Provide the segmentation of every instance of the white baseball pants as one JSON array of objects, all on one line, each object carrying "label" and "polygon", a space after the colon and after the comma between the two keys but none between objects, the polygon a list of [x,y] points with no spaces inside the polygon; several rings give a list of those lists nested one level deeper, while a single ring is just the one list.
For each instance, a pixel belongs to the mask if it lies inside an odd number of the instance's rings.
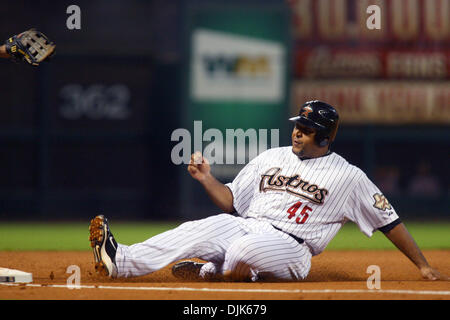
[{"label": "white baseball pants", "polygon": [[181,259],[197,258],[210,262],[204,265],[200,273],[205,278],[210,277],[214,273],[222,274],[231,272],[231,280],[248,281],[266,280],[279,281],[296,281],[304,279],[308,275],[311,265],[311,254],[309,248],[304,244],[300,244],[287,234],[274,228],[269,223],[251,218],[238,217],[228,214],[220,214],[203,219],[184,223],[176,228],[157,235],[143,242],[128,246],[119,243],[116,255],[116,262],[119,277],[129,277],[146,275]]}]

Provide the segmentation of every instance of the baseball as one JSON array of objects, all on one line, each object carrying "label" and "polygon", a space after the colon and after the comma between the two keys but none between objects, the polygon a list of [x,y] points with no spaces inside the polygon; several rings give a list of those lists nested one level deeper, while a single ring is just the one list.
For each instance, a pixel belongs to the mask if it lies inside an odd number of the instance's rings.
[{"label": "baseball", "polygon": [[193,160],[194,160],[194,164],[201,164],[202,162],[202,158],[203,158],[200,152],[196,152],[194,155]]}]

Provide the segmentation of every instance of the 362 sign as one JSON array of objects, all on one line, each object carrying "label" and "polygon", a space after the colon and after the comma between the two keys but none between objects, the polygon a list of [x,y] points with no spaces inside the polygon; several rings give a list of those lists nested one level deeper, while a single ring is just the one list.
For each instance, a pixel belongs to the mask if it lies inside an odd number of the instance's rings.
[{"label": "362 sign", "polygon": [[122,84],[107,85],[101,84],[92,84],[85,87],[79,84],[67,84],[60,88],[59,96],[62,100],[59,109],[59,113],[62,118],[69,120],[77,120],[83,117],[92,120],[110,119],[111,120],[124,120],[130,117],[131,113],[130,106],[130,90],[126,85]]}]

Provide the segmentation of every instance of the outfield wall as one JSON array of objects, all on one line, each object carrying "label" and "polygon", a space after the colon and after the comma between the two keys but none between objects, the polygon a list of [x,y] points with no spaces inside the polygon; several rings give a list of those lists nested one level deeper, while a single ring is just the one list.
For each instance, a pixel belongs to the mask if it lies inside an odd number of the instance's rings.
[{"label": "outfield wall", "polygon": [[[386,28],[373,34],[364,29],[362,4],[368,1],[339,0],[341,7],[331,11],[327,1],[243,1],[149,1],[105,2],[77,1],[82,13],[81,30],[71,30],[66,27],[66,2],[39,2],[7,0],[8,12],[15,12],[14,18],[5,11],[0,14],[0,40],[31,26],[39,28],[57,43],[57,53],[51,63],[35,68],[1,59],[0,107],[0,220],[86,219],[97,213],[128,219],[183,219],[198,218],[218,212],[198,183],[189,183],[187,194],[184,182],[189,179],[185,165],[174,164],[171,154],[176,143],[172,138],[173,131],[189,126],[185,120],[189,83],[190,47],[200,62],[205,47],[191,46],[190,29],[195,36],[196,26],[234,34],[244,31],[253,41],[243,41],[242,35],[229,40],[229,35],[218,35],[229,42],[215,51],[214,64],[197,78],[202,87],[197,96],[203,102],[190,104],[207,113],[211,94],[223,101],[210,106],[220,111],[202,119],[202,113],[193,113],[203,124],[202,134],[217,127],[213,120],[237,120],[238,128],[279,129],[279,145],[288,145],[291,126],[284,118],[295,113],[304,99],[321,98],[335,104],[342,112],[342,122],[333,149],[364,170],[379,186],[402,216],[414,218],[449,218],[450,186],[448,151],[450,137],[449,98],[449,64],[448,19],[438,16],[425,0],[413,0],[411,9],[398,11],[386,1],[379,1],[386,16]],[[227,25],[226,12],[241,6],[256,16],[256,11],[275,8],[287,16],[277,28],[260,17],[258,23],[243,24],[237,20]],[[208,91],[208,75],[224,76],[218,83],[227,83],[226,90]],[[421,170],[435,177],[435,186],[417,182],[414,188],[410,186]],[[404,19],[409,26],[407,35],[397,28],[398,19]],[[233,177],[232,170],[223,170],[222,180],[227,183]],[[264,112],[269,108],[280,108],[280,117],[273,117],[277,112]],[[205,12],[215,11],[219,18],[210,20]],[[257,85],[269,76],[269,88]],[[270,68],[278,68],[277,78],[271,78]],[[328,25],[323,25],[323,18],[334,14]],[[262,93],[274,104],[268,104],[259,98]],[[240,91],[242,82],[249,87],[249,92]],[[239,68],[231,68],[232,61],[240,61]],[[448,7],[447,0],[438,2]]]}]

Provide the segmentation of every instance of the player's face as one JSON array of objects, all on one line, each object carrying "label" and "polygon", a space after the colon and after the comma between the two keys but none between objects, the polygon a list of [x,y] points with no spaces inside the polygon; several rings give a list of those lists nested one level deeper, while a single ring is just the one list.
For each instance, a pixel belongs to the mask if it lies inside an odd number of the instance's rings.
[{"label": "player's face", "polygon": [[292,133],[292,151],[296,154],[301,157],[306,157],[311,158],[319,156],[320,151],[320,147],[317,146],[315,142],[315,137],[316,131],[313,129],[302,125],[297,122]]}]

